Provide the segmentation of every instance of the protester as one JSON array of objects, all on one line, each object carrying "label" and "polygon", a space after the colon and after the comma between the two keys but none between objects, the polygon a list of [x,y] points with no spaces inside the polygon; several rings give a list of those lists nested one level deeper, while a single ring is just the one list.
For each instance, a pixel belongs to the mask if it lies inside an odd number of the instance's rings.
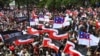
[{"label": "protester", "polygon": [[[79,34],[80,32],[84,32],[92,34],[92,35],[98,37],[96,38],[100,39],[100,7],[94,8],[90,7],[84,8],[86,7],[76,7],[78,8],[65,9],[67,10],[63,13],[58,11],[56,12],[50,11],[46,9],[45,10],[41,9],[43,10],[36,10],[35,12],[34,8],[32,11],[29,11],[29,16],[27,15],[28,13],[26,9],[17,9],[17,8],[10,11],[10,10],[5,11],[5,10],[0,11],[0,32],[1,32],[0,34],[2,34],[2,32],[13,30],[17,30],[23,32],[23,34],[27,34],[27,26],[33,27],[34,29],[38,31],[39,29],[39,32],[37,32],[41,35],[37,36],[39,38],[35,38],[38,39],[34,41],[36,41],[36,44],[32,45],[31,43],[35,43],[33,42],[29,43],[31,44],[24,45],[20,45],[18,46],[13,43],[3,43],[3,41],[0,41],[0,55],[5,56],[13,55],[18,56],[35,56],[33,55],[38,56],[62,56],[60,55],[65,56],[70,54],[67,54],[63,53],[62,49],[64,49],[65,44],[67,40],[65,39],[58,42],[64,43],[62,44],[63,48],[58,50],[60,51],[57,54],[54,50],[47,48],[41,48],[42,43],[44,36],[44,34],[41,34],[43,29],[38,28],[38,25],[41,24],[45,25],[45,27],[50,28],[50,29],[53,28],[59,31],[58,32],[57,34],[62,34],[66,32],[70,33],[69,34],[69,36],[68,40],[72,41],[75,45],[79,45],[78,43],[79,39],[78,41]],[[98,53],[100,53],[100,50],[98,50],[97,49]],[[86,55],[86,52],[85,54],[81,53],[84,55]],[[77,49],[78,47],[75,48],[78,50],[80,49]],[[98,45],[100,46],[100,42]],[[51,24],[53,26],[51,27]],[[87,46],[83,47],[86,48],[86,47]],[[56,25],[54,24],[57,23]],[[50,24],[50,27],[47,26],[49,26]],[[98,48],[99,49],[100,49],[100,47]],[[54,13],[56,14],[53,14]],[[51,22],[52,20],[52,23]]]}]

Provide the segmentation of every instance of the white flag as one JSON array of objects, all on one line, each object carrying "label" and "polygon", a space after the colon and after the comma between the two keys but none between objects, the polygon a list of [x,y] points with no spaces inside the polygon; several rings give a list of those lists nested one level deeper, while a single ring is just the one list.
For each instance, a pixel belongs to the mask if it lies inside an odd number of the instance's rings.
[{"label": "white flag", "polygon": [[97,46],[99,42],[100,39],[92,34],[89,35],[90,39],[88,39],[78,38],[78,44],[85,45],[88,47],[93,46]]},{"label": "white flag", "polygon": [[100,39],[97,37],[91,34],[90,37],[91,38],[90,42],[90,46],[97,46],[99,42]]}]

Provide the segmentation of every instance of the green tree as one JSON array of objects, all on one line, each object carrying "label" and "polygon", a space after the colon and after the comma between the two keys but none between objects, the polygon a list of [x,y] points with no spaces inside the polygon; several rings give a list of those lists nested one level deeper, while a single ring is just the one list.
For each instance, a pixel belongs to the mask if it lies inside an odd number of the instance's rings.
[{"label": "green tree", "polygon": [[[20,6],[21,5],[25,5],[29,4],[36,5],[39,7],[43,7],[41,8],[45,7],[50,8],[58,8],[62,6],[62,5],[66,6],[70,4],[73,5],[77,6],[78,5],[82,6],[83,4],[84,6],[84,1],[88,1],[89,4],[95,4],[96,2],[100,2],[100,0],[15,0],[16,1],[16,5]],[[13,1],[13,0],[0,0],[0,3],[4,5],[8,5],[9,3]]]},{"label": "green tree", "polygon": [[8,4],[11,2],[13,1],[11,0],[0,0],[0,3],[4,6],[10,5]]}]

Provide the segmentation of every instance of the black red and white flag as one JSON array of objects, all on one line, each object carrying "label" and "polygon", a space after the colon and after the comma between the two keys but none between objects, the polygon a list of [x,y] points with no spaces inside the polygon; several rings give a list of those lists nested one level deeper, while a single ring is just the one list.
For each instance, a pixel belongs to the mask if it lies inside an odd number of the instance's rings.
[{"label": "black red and white flag", "polygon": [[43,47],[51,48],[52,49],[57,52],[58,52],[60,47],[61,47],[61,43],[54,40],[52,40],[49,38],[44,38],[42,44]]},{"label": "black red and white flag", "polygon": [[35,29],[31,27],[27,27],[27,34],[36,35],[38,36],[39,34],[39,30]]},{"label": "black red and white flag", "polygon": [[58,35],[58,31],[55,29],[50,29],[46,28],[42,30],[47,33],[48,33],[48,34],[51,39],[58,40],[68,39],[69,35],[68,33]]},{"label": "black red and white flag", "polygon": [[80,52],[74,49],[75,47],[75,46],[72,42],[68,41],[67,42],[63,51],[65,53],[70,55],[71,56],[83,56]]},{"label": "black red and white flag", "polygon": [[33,42],[34,40],[33,36],[31,35],[21,35],[23,36],[18,36],[16,40],[14,42],[15,45],[25,45]]}]

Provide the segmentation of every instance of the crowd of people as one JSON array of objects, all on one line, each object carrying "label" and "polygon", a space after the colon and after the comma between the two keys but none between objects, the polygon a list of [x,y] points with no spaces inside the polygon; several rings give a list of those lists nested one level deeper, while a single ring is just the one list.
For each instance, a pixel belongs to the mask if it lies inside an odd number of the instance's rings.
[{"label": "crowd of people", "polygon": [[[75,8],[74,7],[70,9],[66,9],[65,11],[60,12],[56,10],[54,11],[49,11],[47,8],[41,9],[35,7],[34,9],[27,11],[28,10],[24,8],[19,9],[17,8],[9,10],[1,10],[0,13],[0,31],[2,32],[6,31],[11,30],[26,31],[27,27],[28,26],[29,26],[33,27],[37,29],[36,25],[37,26],[40,23],[45,24],[46,27],[47,25],[47,29],[48,28],[56,28],[58,31],[59,29],[59,34],[63,34],[63,33],[67,32],[71,35],[69,35],[69,40],[75,43],[75,45],[78,45],[77,39],[79,31],[82,31],[92,34],[98,38],[100,38],[100,7],[95,7],[97,8],[91,7],[86,7],[88,8],[83,7],[79,7]],[[47,48],[41,48],[41,43],[42,41],[39,37],[37,41],[39,42],[38,45],[34,46],[33,47],[32,43],[24,45],[17,46],[13,44],[8,44],[4,43],[3,44],[1,40],[0,47],[0,56],[59,56],[62,52],[63,54],[61,55],[65,55],[64,54],[62,51],[63,47],[59,47],[61,48],[57,54],[54,50]],[[57,28],[58,26],[56,25],[57,26],[52,25],[56,22],[54,21],[56,17],[63,18],[66,22],[61,27]],[[28,20],[21,21],[17,20],[20,18],[21,20],[23,16],[24,17],[28,18]],[[97,51],[100,56],[100,51],[99,47]],[[59,42],[62,42],[64,44],[63,42],[68,41],[66,40],[62,41]],[[98,46],[100,46],[100,42],[99,44],[98,42]],[[71,56],[67,54],[66,56]],[[78,46],[75,48],[78,49]],[[83,48],[87,48],[86,46]],[[94,51],[97,49],[95,48],[92,49],[96,49]],[[33,21],[33,22],[30,21],[34,20]],[[76,41],[76,42],[74,41],[75,39]],[[83,54],[86,55],[86,54],[87,53]],[[40,37],[42,36],[37,36]],[[49,27],[48,26],[51,26]]]}]

